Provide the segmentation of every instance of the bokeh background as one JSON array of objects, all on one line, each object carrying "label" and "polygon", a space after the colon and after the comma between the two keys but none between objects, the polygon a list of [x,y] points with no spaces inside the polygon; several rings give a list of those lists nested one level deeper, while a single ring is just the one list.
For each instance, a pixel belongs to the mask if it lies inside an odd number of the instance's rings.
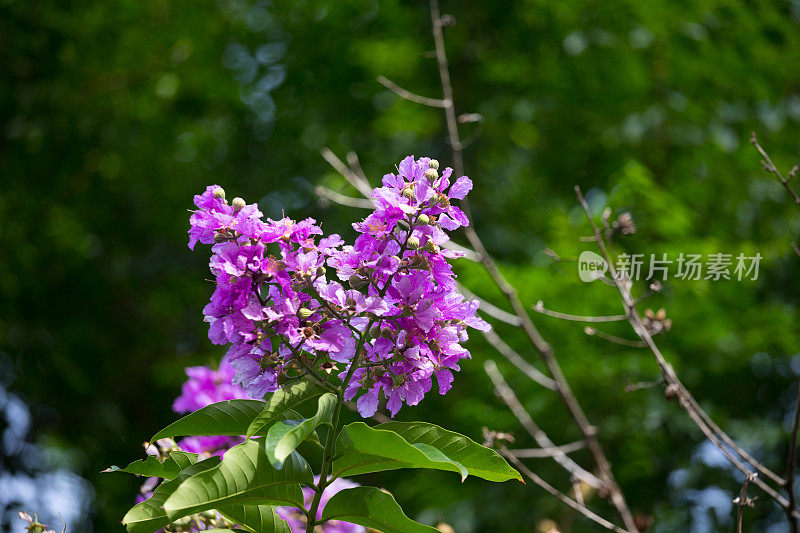
[{"label": "bokeh background", "polygon": [[[313,193],[317,184],[356,195],[319,155],[325,145],[341,155],[355,150],[373,183],[408,153],[450,161],[441,112],[404,101],[375,82],[379,74],[423,95],[440,96],[425,1],[297,1],[293,2],[124,0],[102,2],[1,0],[0,7],[0,429],[0,531],[19,531],[18,508],[33,509],[59,530],[59,511],[72,532],[122,532],[120,520],[138,490],[134,478],[98,472],[140,456],[142,441],[176,417],[169,409],[189,365],[214,363],[223,353],[207,340],[201,310],[209,295],[206,249],[189,253],[186,233],[191,197],[211,182],[260,205],[267,216],[314,217],[349,238],[349,223],[364,213],[320,203]],[[569,258],[590,246],[577,240],[588,231],[571,191],[575,183],[587,190],[593,208],[631,211],[639,231],[619,244],[622,250],[641,253],[761,253],[758,281],[672,281],[646,305],[666,308],[674,329],[657,340],[711,415],[764,462],[782,472],[800,357],[798,349],[798,263],[789,243],[800,234],[800,212],[773,178],[763,172],[748,137],[755,130],[780,167],[788,170],[798,157],[800,126],[800,1],[520,1],[442,3],[457,24],[445,30],[458,113],[480,113],[483,122],[464,125],[466,171],[476,183],[471,202],[478,230],[526,303],[578,314],[619,313],[618,296],[607,286],[580,283],[574,263],[554,263],[543,251],[546,246]],[[585,336],[581,325],[536,316],[586,411],[595,424],[634,511],[655,517],[654,531],[731,531],[735,510],[730,502],[742,483],[677,406],[665,401],[662,386],[626,394],[625,384],[658,378],[650,353]],[[568,525],[575,517],[534,485],[496,484],[439,473],[409,471],[376,475],[370,480],[391,490],[412,517],[430,523],[446,520],[460,533],[491,531],[533,532],[546,517]],[[480,439],[482,426],[516,433],[520,448],[533,445],[491,390],[482,362],[494,358],[536,420],[560,444],[579,437],[558,398],[521,376],[479,337],[470,342],[474,360],[464,366],[447,398],[431,394],[420,407],[402,409],[399,418],[427,420]],[[744,523],[754,531],[786,532],[780,513],[762,497]],[[502,307],[504,301],[479,268],[465,262],[458,270],[466,286]],[[549,461],[531,460],[528,466],[565,491],[569,480]],[[498,324],[498,332],[534,364],[539,364],[519,333]],[[577,517],[571,531],[594,531],[596,526]],[[606,331],[632,338],[623,323]]]}]

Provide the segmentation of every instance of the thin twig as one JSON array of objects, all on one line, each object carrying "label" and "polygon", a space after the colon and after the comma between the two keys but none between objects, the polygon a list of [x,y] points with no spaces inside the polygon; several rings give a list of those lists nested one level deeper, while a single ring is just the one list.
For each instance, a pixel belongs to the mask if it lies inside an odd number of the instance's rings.
[{"label": "thin twig", "polygon": [[486,339],[493,347],[522,372],[531,379],[544,387],[554,391],[558,391],[558,386],[555,381],[541,372],[526,361],[523,357],[504,342],[501,337],[494,332],[494,329],[483,333]]},{"label": "thin twig", "polygon": [[579,440],[568,444],[546,448],[515,449],[510,451],[518,458],[549,458],[562,453],[567,454],[585,448],[585,441]]},{"label": "thin twig", "polygon": [[369,183],[341,161],[329,148],[325,147],[321,150],[321,154],[326,161],[368,200],[371,196],[372,192],[372,188]]},{"label": "thin twig", "polygon": [[789,184],[789,180],[797,173],[796,167],[794,167],[787,178],[784,178],[779,170],[765,150],[761,146],[758,142],[755,133],[751,132],[751,142],[764,159],[762,163],[766,171],[775,175],[776,177],[792,198],[796,204],[800,205],[800,196],[793,190]]},{"label": "thin twig", "polygon": [[567,505],[598,524],[616,533],[632,533],[627,530],[617,526],[593,512],[585,506],[570,498],[565,494],[559,491],[541,478],[525,466],[511,451],[504,447],[500,447],[500,452],[516,466],[522,473],[536,484]]},{"label": "thin twig", "polygon": [[[734,466],[746,475],[752,474],[750,465],[783,487],[786,482],[779,476],[751,456],[713,422],[682,383],[653,340],[638,312],[625,280],[617,273],[601,232],[592,218],[590,209],[579,187],[575,186],[575,192],[595,235],[596,242],[609,267],[609,272],[622,298],[631,325],[636,333],[647,345],[655,357],[658,367],[667,383],[674,386],[680,403],[698,427],[712,443],[718,447]],[[790,517],[800,517],[800,513],[790,506],[788,500],[779,494],[775,490],[757,477],[752,481],[781,506]]]},{"label": "thin twig", "polygon": [[732,502],[738,507],[737,518],[737,533],[742,533],[742,526],[743,510],[745,506],[749,507],[753,507],[754,503],[757,498],[747,498],[747,491],[748,485],[759,475],[756,473],[746,475],[738,497],[733,499]]},{"label": "thin twig", "polygon": [[500,308],[483,299],[472,292],[460,283],[456,283],[460,292],[468,298],[477,300],[480,304],[479,309],[490,316],[508,324],[515,326],[519,326],[521,323],[519,317]]},{"label": "thin twig", "polygon": [[593,323],[606,322],[623,321],[627,320],[627,315],[588,316],[568,314],[545,309],[542,301],[538,301],[532,308],[535,312],[548,316],[565,320],[579,322],[589,322]]},{"label": "thin twig", "polygon": [[360,198],[351,197],[337,192],[323,186],[317,186],[314,191],[319,197],[337,204],[349,207],[364,209],[370,209],[374,208],[372,201]]},{"label": "thin twig", "polygon": [[442,108],[446,107],[446,102],[440,99],[430,98],[413,93],[403,88],[387,78],[383,76],[378,76],[377,81],[390,90],[402,98],[412,102],[431,107]]},{"label": "thin twig", "polygon": [[597,337],[619,345],[630,347],[643,348],[647,347],[647,345],[644,341],[638,340],[632,340],[616,336],[595,328],[586,326],[584,329],[585,334],[591,336],[597,336]]},{"label": "thin twig", "polygon": [[529,434],[536,440],[540,447],[554,450],[553,459],[572,475],[579,478],[595,488],[601,487],[602,483],[600,479],[584,469],[557,447],[547,435],[535,422],[519,401],[513,391],[506,382],[493,360],[487,360],[484,365],[485,370],[493,383],[496,391]]}]

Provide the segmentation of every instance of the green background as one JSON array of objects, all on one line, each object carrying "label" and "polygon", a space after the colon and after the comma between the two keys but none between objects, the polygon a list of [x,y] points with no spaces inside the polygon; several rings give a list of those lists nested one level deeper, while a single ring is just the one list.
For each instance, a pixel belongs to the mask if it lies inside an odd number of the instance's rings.
[{"label": "green background", "polygon": [[[403,101],[375,81],[381,74],[422,95],[440,96],[426,3],[389,1],[205,2],[139,0],[32,2],[2,0],[0,12],[0,351],[5,385],[32,409],[33,429],[26,438],[50,451],[41,468],[72,468],[94,485],[93,509],[69,531],[122,531],[119,521],[138,490],[134,479],[97,472],[140,455],[140,442],[174,418],[169,408],[184,378],[182,367],[218,360],[223,351],[209,344],[201,310],[209,295],[206,247],[189,253],[186,234],[191,197],[212,182],[260,206],[267,216],[316,217],[326,230],[352,237],[349,222],[365,215],[353,209],[320,205],[312,191],[317,183],[356,196],[318,154],[325,145],[341,156],[353,149],[374,183],[408,153],[450,161],[441,111]],[[542,251],[547,246],[567,258],[591,247],[578,239],[588,231],[571,189],[580,183],[598,214],[605,205],[632,212],[639,231],[618,244],[629,253],[761,253],[758,281],[671,281],[645,307],[666,308],[674,329],[657,341],[686,384],[720,424],[770,466],[783,474],[798,358],[798,261],[789,244],[800,232],[800,212],[773,178],[764,172],[748,139],[753,130],[783,170],[797,160],[800,128],[800,2],[713,0],[698,2],[583,1],[444,2],[457,23],[445,31],[458,113],[480,113],[482,123],[464,125],[466,173],[476,182],[471,198],[476,227],[525,302],[577,314],[620,313],[621,306],[611,287],[580,283],[574,263],[555,263]],[[655,517],[655,531],[730,531],[735,511],[730,503],[742,482],[707,446],[679,406],[665,402],[662,386],[626,394],[625,384],[658,378],[650,353],[585,336],[581,325],[535,316],[599,435],[634,511]],[[541,518],[572,522],[563,506],[531,484],[496,484],[444,474],[415,471],[371,476],[368,481],[390,489],[410,516],[432,523],[443,519],[461,531],[534,531]],[[516,433],[519,447],[534,446],[492,391],[482,363],[493,358],[536,420],[560,444],[579,437],[558,398],[516,372],[477,335],[469,344],[472,354],[446,398],[432,392],[420,406],[401,410],[400,420],[427,420],[480,439],[482,426]],[[780,512],[763,497],[746,515],[746,526],[758,531],[784,531]],[[505,303],[480,269],[463,261],[457,269],[465,285],[500,306]],[[529,467],[565,491],[570,481],[551,461],[529,460]],[[531,362],[539,363],[519,332],[499,324],[498,331]],[[13,473],[35,468],[8,454],[0,466]],[[633,339],[626,324],[610,324],[603,330]],[[571,531],[595,531],[596,526],[578,517]],[[595,497],[591,503],[610,517],[613,513]],[[589,466],[588,453],[578,452],[574,458]]]}]

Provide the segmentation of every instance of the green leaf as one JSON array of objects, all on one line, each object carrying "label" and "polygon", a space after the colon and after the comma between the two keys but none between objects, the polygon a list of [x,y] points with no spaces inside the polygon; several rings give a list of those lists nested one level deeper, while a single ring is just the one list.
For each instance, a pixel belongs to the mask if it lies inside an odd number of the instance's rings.
[{"label": "green leaf", "polygon": [[188,467],[177,475],[174,479],[162,482],[154,491],[153,496],[131,508],[121,521],[130,533],[151,533],[171,523],[163,508],[163,504],[174,491],[187,479],[194,475],[217,466],[220,461],[219,457],[212,457]]},{"label": "green leaf", "polygon": [[317,412],[312,418],[295,421],[282,421],[274,423],[268,431],[266,439],[266,447],[270,460],[276,468],[280,468],[284,461],[300,444],[314,433],[316,427],[326,423],[330,423],[338,398],[332,393],[325,393],[319,398]]},{"label": "green leaf", "polygon": [[277,470],[270,464],[265,447],[265,438],[250,440],[233,447],[225,453],[223,460],[218,466],[189,478],[168,498],[164,505],[168,517],[172,520],[194,513],[214,508],[240,504],[249,505],[288,505],[301,507],[304,501],[300,483],[311,486],[313,478],[310,466],[300,455],[294,451],[281,470]]},{"label": "green leaf", "polygon": [[287,411],[306,401],[322,394],[324,390],[321,386],[308,382],[297,382],[286,386],[272,394],[263,405],[263,409],[250,424],[247,430],[244,434],[249,438],[257,434],[263,434],[262,432],[271,425],[281,419],[281,415]]},{"label": "green leaf", "polygon": [[403,468],[425,468],[452,471],[460,474],[463,480],[469,474],[492,481],[521,480],[521,476],[496,452],[479,444],[460,434],[448,431],[434,425],[420,422],[391,422],[371,428],[362,422],[356,422],[345,427],[337,440],[337,454],[342,454],[333,464],[333,474],[338,477]]},{"label": "green leaf", "polygon": [[214,403],[191,413],[171,424],[154,435],[150,441],[154,442],[160,438],[191,435],[217,435],[236,436],[245,434],[250,424],[261,411],[265,402],[258,400],[230,400]]},{"label": "green leaf", "polygon": [[[162,438],[191,435],[215,435],[234,436],[245,435],[253,422],[261,413],[266,402],[258,400],[230,400],[208,405],[185,416],[158,432],[151,440],[155,441]],[[300,419],[301,415],[287,408],[275,415],[276,420],[291,419]],[[266,425],[255,433],[268,429]]]},{"label": "green leaf", "polygon": [[276,507],[264,505],[235,505],[217,508],[217,511],[229,520],[254,533],[292,533],[286,521],[279,517],[275,511]]},{"label": "green leaf", "polygon": [[446,456],[464,466],[469,474],[494,482],[502,482],[513,479],[523,481],[520,473],[509,465],[506,460],[495,451],[480,444],[461,434],[447,430],[433,424],[421,422],[388,422],[377,425],[376,429],[393,431],[401,436],[405,440],[418,447],[423,444],[431,446],[442,452]]},{"label": "green leaf", "polygon": [[145,460],[140,459],[131,463],[125,468],[120,468],[116,466],[112,466],[103,471],[104,473],[111,472],[121,472],[147,476],[155,476],[168,479],[173,479],[178,475],[180,471],[197,462],[198,458],[197,454],[185,452],[178,450],[172,450],[163,462],[155,455],[150,455]]},{"label": "green leaf", "polygon": [[357,487],[343,490],[335,494],[326,504],[323,513],[322,520],[339,520],[357,524],[386,533],[438,533],[436,529],[418,523],[408,518],[394,499],[390,494],[374,487]]}]

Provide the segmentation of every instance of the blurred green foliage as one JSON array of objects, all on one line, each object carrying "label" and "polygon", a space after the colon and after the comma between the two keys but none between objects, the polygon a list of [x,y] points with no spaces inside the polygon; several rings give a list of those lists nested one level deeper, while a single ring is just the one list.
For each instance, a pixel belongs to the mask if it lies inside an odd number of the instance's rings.
[{"label": "blurred green foliage", "polygon": [[[122,531],[118,521],[134,496],[136,482],[96,472],[139,454],[141,441],[174,418],[169,409],[188,365],[216,361],[222,353],[207,341],[200,311],[208,297],[205,251],[189,254],[185,234],[192,195],[211,182],[260,205],[267,215],[313,216],[348,237],[355,210],[319,205],[312,191],[317,182],[356,196],[318,155],[325,145],[340,154],[355,150],[373,183],[408,153],[449,159],[441,113],[402,100],[374,81],[381,74],[419,94],[440,96],[425,2],[305,1],[278,3],[232,0],[204,3],[160,0],[97,2],[31,2],[0,1],[0,250],[0,350],[12,358],[16,374],[12,388],[37,407],[38,438],[52,447],[80,452],[60,455],[95,485],[94,531]],[[770,465],[782,473],[798,358],[798,261],[789,244],[800,232],[799,212],[772,177],[765,174],[747,138],[753,129],[782,169],[795,163],[800,129],[800,3],[711,0],[703,2],[516,2],[444,3],[457,22],[446,33],[458,113],[481,113],[483,122],[464,125],[467,173],[476,181],[471,201],[477,227],[525,302],[576,314],[618,313],[621,309],[612,288],[579,282],[574,263],[555,263],[542,251],[548,246],[566,258],[591,248],[577,239],[589,231],[571,190],[580,183],[598,214],[606,204],[632,213],[639,230],[618,245],[629,253],[762,253],[759,281],[670,281],[648,306],[666,307],[675,327],[658,341],[684,380],[716,420]],[[650,355],[584,335],[582,325],[535,317],[593,423],[635,512],[656,516],[655,531],[729,531],[733,514],[730,502],[741,481],[700,445],[702,437],[678,407],[665,401],[661,386],[626,394],[625,384],[658,377]],[[573,520],[563,506],[533,486],[466,481],[440,472],[373,475],[396,495],[411,516],[451,522],[458,531],[534,531],[540,519]],[[498,356],[479,336],[451,394],[402,411],[399,418],[427,420],[480,439],[481,425],[515,432],[520,448],[534,445],[492,392],[481,363]],[[497,361],[535,420],[560,444],[579,437],[557,398]],[[477,266],[465,263],[458,267],[465,285],[500,306],[505,302]],[[747,525],[763,532],[781,515],[764,499],[746,514]],[[550,461],[533,460],[530,467],[566,491],[570,481]],[[500,324],[497,330],[532,363],[537,360],[519,333]],[[623,323],[603,329],[620,336],[633,335]],[[572,531],[593,531],[595,526],[578,518]]]}]

